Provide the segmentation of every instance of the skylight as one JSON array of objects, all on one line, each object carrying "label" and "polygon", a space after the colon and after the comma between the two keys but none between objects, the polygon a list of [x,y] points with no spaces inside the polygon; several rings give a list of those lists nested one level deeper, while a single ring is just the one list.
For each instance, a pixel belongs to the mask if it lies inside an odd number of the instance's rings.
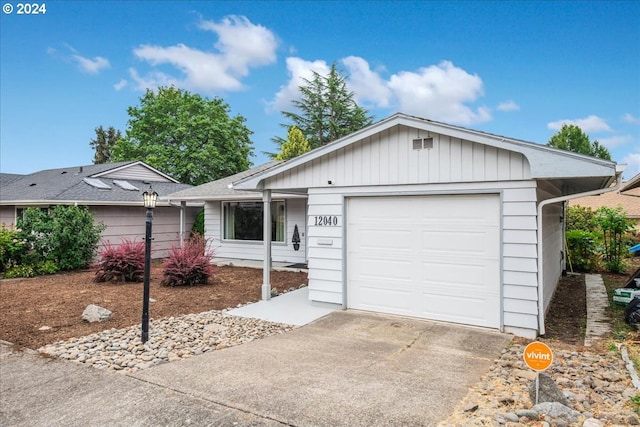
[{"label": "skylight", "polygon": [[113,183],[117,186],[125,190],[132,191],[138,191],[139,189],[127,181],[121,180],[113,180]]},{"label": "skylight", "polygon": [[112,188],[99,179],[95,178],[91,178],[85,177],[87,178],[83,178],[83,181],[93,187],[99,189],[105,189],[109,190]]}]

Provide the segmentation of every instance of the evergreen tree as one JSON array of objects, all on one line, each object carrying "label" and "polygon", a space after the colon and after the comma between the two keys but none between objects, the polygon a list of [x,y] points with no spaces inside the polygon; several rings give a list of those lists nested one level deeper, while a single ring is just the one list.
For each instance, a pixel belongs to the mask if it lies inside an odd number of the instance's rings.
[{"label": "evergreen tree", "polygon": [[121,132],[113,127],[109,127],[105,132],[104,126],[95,127],[96,138],[90,141],[90,145],[95,151],[93,163],[96,164],[101,164],[111,162],[111,150],[122,137]]},{"label": "evergreen tree", "polygon": [[[310,80],[305,79],[305,84],[299,87],[301,98],[292,102],[299,112],[282,111],[282,114],[291,121],[293,125],[300,129],[312,148],[317,148],[356,131],[372,123],[373,117],[369,115],[367,110],[357,105],[354,99],[354,93],[348,90],[346,82],[346,76],[333,64],[328,74],[324,76],[314,71],[313,76]],[[272,140],[281,147],[286,140],[277,137]]]},{"label": "evergreen tree", "polygon": [[275,156],[275,160],[289,160],[311,150],[311,146],[300,129],[295,126],[290,126],[287,136],[287,140],[281,145],[281,152]]}]

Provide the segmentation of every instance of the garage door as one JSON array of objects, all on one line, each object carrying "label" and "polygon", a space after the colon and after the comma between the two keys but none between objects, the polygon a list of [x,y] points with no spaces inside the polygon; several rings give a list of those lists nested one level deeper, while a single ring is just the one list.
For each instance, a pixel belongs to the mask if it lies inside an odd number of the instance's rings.
[{"label": "garage door", "polygon": [[499,218],[499,199],[497,195],[456,195],[452,196],[396,197],[361,197],[348,199],[347,224],[347,304],[350,308],[495,328],[500,326],[500,287],[499,264],[500,249]]}]

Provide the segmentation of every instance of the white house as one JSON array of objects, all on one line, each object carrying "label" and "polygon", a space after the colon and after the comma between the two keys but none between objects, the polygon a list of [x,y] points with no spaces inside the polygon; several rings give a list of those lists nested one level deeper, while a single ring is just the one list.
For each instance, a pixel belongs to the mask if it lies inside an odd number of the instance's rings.
[{"label": "white house", "polygon": [[[265,260],[263,298],[269,299],[271,261],[309,262],[309,299],[350,308],[486,327],[532,338],[544,334],[544,317],[564,267],[563,232],[564,202],[572,198],[614,190],[611,186],[619,175],[615,163],[522,141],[401,114],[397,114],[290,161],[266,165],[225,182],[226,194],[207,192],[207,185],[220,189],[219,181],[168,196],[176,200],[207,200],[205,227],[208,236],[221,236],[218,256]],[[242,200],[252,201],[255,212],[263,211],[263,235],[248,242],[231,241],[234,203]],[[292,242],[295,225],[299,232],[300,248],[294,252]]]}]

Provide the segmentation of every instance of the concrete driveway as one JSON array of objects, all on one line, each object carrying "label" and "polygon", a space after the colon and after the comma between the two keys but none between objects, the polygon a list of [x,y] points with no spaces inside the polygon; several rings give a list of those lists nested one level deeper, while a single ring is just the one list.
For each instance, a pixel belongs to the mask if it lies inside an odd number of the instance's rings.
[{"label": "concrete driveway", "polygon": [[352,311],[336,311],[328,316],[288,333],[154,367],[130,376],[102,371],[68,362],[45,358],[29,351],[16,351],[3,344],[0,355],[0,425],[25,426],[158,426],[206,425],[227,426],[331,426],[434,425],[445,418],[466,393],[469,387],[480,379],[510,340],[510,336],[489,331]]},{"label": "concrete driveway", "polygon": [[353,311],[337,311],[313,323],[285,334],[169,364],[157,366],[133,375],[144,381],[265,418],[297,426],[433,425],[445,418],[466,393],[471,385],[479,381],[503,348],[510,342],[511,336],[490,331]]}]

